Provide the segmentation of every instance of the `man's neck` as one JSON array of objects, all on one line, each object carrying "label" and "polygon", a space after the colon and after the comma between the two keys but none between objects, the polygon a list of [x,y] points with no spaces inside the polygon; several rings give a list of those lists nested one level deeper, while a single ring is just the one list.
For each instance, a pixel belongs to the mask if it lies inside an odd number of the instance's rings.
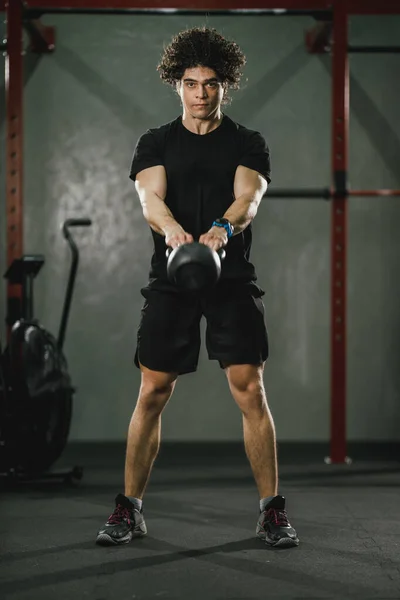
[{"label": "man's neck", "polygon": [[205,135],[211,132],[220,126],[223,118],[223,114],[221,113],[217,116],[211,119],[202,119],[194,118],[190,115],[183,113],[182,118],[182,123],[187,129],[193,133],[200,135]]}]

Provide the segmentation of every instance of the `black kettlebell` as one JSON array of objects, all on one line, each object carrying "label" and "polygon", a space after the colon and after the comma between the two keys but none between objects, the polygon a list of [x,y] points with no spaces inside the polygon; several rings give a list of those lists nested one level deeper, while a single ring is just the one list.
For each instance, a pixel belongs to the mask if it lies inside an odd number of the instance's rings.
[{"label": "black kettlebell", "polygon": [[167,260],[167,274],[170,281],[179,287],[189,291],[199,291],[213,286],[218,282],[221,271],[221,262],[225,257],[226,253],[222,248],[217,252],[202,243],[196,242],[181,245],[173,250],[169,247],[166,252]]}]

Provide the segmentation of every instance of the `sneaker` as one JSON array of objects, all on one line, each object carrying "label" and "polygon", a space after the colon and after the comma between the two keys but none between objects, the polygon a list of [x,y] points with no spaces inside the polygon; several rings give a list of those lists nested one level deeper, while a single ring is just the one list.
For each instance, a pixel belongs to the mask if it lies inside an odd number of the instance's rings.
[{"label": "sneaker", "polygon": [[110,516],[106,523],[99,531],[97,535],[96,544],[103,545],[109,545],[128,544],[134,538],[139,537],[143,537],[147,534],[147,530],[143,515],[143,509],[140,511],[135,508],[128,498],[122,494],[118,494],[115,500],[116,507],[114,511]]},{"label": "sneaker", "polygon": [[299,539],[294,528],[292,528],[288,520],[285,508],[285,497],[278,495],[271,500],[260,514],[257,525],[256,531],[256,535],[263,540],[270,546],[290,547],[299,545]]}]

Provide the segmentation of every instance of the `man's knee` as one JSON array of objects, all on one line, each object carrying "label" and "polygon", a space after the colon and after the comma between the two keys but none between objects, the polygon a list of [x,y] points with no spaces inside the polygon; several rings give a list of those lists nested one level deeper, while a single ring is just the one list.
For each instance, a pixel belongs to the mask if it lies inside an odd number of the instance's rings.
[{"label": "man's knee", "polygon": [[171,396],[175,386],[178,374],[174,373],[168,373],[153,371],[140,364],[141,374],[142,377],[138,403],[140,407],[148,412],[161,412]]},{"label": "man's knee", "polygon": [[244,412],[263,410],[266,405],[266,398],[263,380],[263,375],[264,365],[227,365],[225,369],[230,389],[233,396],[240,409]]},{"label": "man's knee", "polygon": [[263,389],[263,378],[264,364],[258,365],[240,364],[238,365],[224,365],[225,371],[230,388],[239,393],[255,393],[261,389]]}]

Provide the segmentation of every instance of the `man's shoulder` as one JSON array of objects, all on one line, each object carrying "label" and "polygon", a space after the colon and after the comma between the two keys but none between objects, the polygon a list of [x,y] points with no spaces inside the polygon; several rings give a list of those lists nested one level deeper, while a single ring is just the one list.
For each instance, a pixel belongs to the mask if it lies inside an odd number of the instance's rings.
[{"label": "man's shoulder", "polygon": [[168,139],[176,131],[179,124],[179,117],[173,120],[155,127],[151,127],[144,131],[139,137],[138,144],[145,147],[145,146],[154,147],[162,152]]},{"label": "man's shoulder", "polygon": [[234,120],[225,114],[225,118],[227,119],[228,125],[231,130],[236,130],[241,137],[246,139],[255,136],[259,136],[262,134],[258,131],[250,128]]},{"label": "man's shoulder", "polygon": [[156,127],[152,127],[148,129],[146,133],[150,133],[156,136],[157,137],[162,137],[164,136],[173,130],[178,126],[180,117],[178,117],[166,123],[160,125]]}]

